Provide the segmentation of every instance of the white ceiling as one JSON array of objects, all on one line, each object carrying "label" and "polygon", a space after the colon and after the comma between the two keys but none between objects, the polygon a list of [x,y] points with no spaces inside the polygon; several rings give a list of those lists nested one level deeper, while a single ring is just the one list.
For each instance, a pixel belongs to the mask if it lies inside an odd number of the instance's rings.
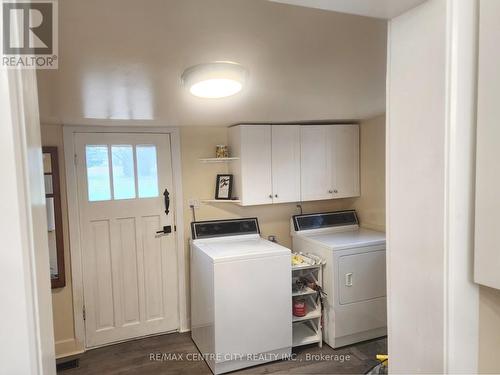
[{"label": "white ceiling", "polygon": [[269,0],[271,1],[306,7],[315,8],[339,12],[378,18],[387,19],[391,19],[420,4],[428,0]]},{"label": "white ceiling", "polygon": [[[37,70],[41,119],[43,123],[74,124],[98,124],[122,122],[155,126],[226,125],[239,122],[274,122],[365,119],[385,112],[387,22],[378,19],[281,4],[264,0],[147,0],[148,7],[138,0],[65,0],[59,2],[59,66],[57,70]],[[209,100],[194,97],[182,86],[181,75],[186,68],[196,64],[220,60],[237,61],[249,70],[249,78],[242,92],[229,98]]]}]

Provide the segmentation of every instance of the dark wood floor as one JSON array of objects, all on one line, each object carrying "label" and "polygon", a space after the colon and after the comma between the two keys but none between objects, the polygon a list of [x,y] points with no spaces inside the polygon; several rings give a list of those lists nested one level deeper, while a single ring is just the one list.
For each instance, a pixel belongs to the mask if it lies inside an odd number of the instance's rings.
[{"label": "dark wood floor", "polygon": [[[77,368],[60,371],[59,375],[106,374],[180,374],[193,375],[212,374],[204,361],[187,361],[185,355],[199,352],[192,341],[189,333],[176,333],[137,340],[87,351],[80,360],[80,366]],[[286,361],[279,361],[241,370],[232,374],[363,374],[376,364],[375,355],[387,351],[387,338],[382,338],[335,350],[325,344],[321,349],[314,345],[300,348],[293,350],[297,355],[294,360]],[[178,355],[182,354],[183,358],[160,361],[150,360],[151,353],[170,353]],[[339,355],[337,359],[308,359],[308,355],[322,355]],[[345,361],[340,362],[340,356],[344,357]]]}]

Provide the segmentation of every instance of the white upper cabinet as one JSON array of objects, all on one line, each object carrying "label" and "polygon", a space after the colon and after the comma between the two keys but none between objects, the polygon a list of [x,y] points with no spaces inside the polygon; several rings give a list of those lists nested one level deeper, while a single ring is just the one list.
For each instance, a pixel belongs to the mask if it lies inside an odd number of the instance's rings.
[{"label": "white upper cabinet", "polygon": [[242,205],[254,205],[289,202],[295,202],[300,200],[300,126],[292,125],[239,125],[229,129],[229,139],[231,155],[241,158],[231,164],[230,169],[234,176],[234,196],[240,198]]},{"label": "white upper cabinet", "polygon": [[338,198],[355,197],[360,195],[359,170],[359,125],[317,125],[309,126],[301,126],[301,185],[302,201],[320,200]]},{"label": "white upper cabinet", "polygon": [[330,126],[320,125],[309,126],[301,126],[301,189],[303,201],[315,200],[332,199],[331,176],[332,165],[331,160],[330,130]]},{"label": "white upper cabinet", "polygon": [[278,203],[320,200],[359,196],[359,125],[239,125],[229,128],[229,143],[231,156],[240,158],[230,164],[230,171],[234,176],[233,196],[238,197],[244,206]]},{"label": "white upper cabinet", "polygon": [[241,201],[241,205],[252,205],[269,204],[273,203],[272,176],[271,125],[240,125],[230,128],[229,133],[229,145],[231,156],[239,157],[240,159],[230,164],[230,170],[234,176],[234,191],[233,196],[238,197]]},{"label": "white upper cabinet", "polygon": [[273,203],[297,202],[301,199],[300,188],[300,126],[294,125],[277,125],[272,127],[272,169]]},{"label": "white upper cabinet", "polygon": [[329,138],[332,143],[331,155],[332,155],[331,173],[333,194],[334,198],[356,197],[360,195],[359,164],[359,125],[336,125],[330,127],[331,134]]}]

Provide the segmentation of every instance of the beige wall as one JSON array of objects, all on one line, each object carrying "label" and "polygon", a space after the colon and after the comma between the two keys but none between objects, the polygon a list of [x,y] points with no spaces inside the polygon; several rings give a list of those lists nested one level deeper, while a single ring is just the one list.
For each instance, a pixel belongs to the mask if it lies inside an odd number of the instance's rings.
[{"label": "beige wall", "polygon": [[56,355],[59,348],[66,348],[74,346],[74,333],[71,274],[70,258],[69,235],[66,186],[62,126],[46,126],[42,125],[41,132],[43,146],[58,146],[58,156],[60,175],[62,221],[63,225],[64,251],[64,258],[66,277],[66,286],[62,288],[52,289],[53,316],[54,318],[54,333],[56,345]]},{"label": "beige wall", "polygon": [[480,286],[480,299],[479,314],[480,318],[479,325],[479,372],[484,373],[500,374],[500,362],[499,358],[500,350],[500,290]]},{"label": "beige wall", "polygon": [[357,210],[360,222],[365,227],[377,230],[385,231],[385,143],[385,116],[383,115],[368,120],[362,121],[360,125],[360,167],[361,197],[355,201],[354,208]]}]

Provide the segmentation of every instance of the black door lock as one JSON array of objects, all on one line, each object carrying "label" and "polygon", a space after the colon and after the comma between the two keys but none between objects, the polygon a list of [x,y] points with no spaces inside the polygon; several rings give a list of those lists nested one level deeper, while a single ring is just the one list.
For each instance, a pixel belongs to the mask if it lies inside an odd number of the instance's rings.
[{"label": "black door lock", "polygon": [[165,189],[163,194],[164,196],[165,209],[165,213],[168,217],[169,212],[170,202],[169,194],[170,194],[167,189]]},{"label": "black door lock", "polygon": [[160,234],[170,234],[172,231],[172,229],[170,225],[166,226],[163,226],[163,230],[158,231],[155,233]]}]

